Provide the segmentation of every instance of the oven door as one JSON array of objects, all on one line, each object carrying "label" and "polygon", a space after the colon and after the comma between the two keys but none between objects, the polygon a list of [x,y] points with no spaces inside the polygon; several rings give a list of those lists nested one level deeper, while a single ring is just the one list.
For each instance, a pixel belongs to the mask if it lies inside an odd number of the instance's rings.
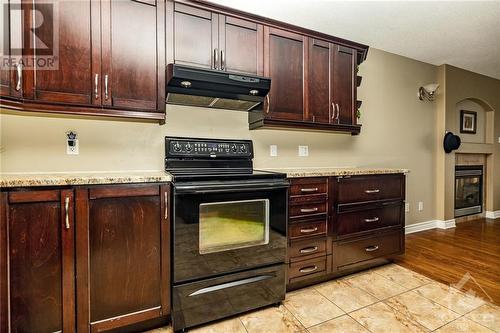
[{"label": "oven door", "polygon": [[239,272],[248,269],[285,262],[286,250],[287,206],[287,197],[288,181],[281,179],[277,180],[206,182],[183,182],[174,184],[174,217],[173,232],[174,246],[173,251],[174,283],[183,283],[229,273]]}]

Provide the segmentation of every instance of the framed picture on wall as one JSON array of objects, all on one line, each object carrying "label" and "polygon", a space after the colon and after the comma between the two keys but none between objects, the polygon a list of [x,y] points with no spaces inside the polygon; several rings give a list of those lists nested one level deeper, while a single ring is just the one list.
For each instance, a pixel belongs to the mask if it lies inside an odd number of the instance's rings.
[{"label": "framed picture on wall", "polygon": [[460,133],[476,134],[477,118],[477,112],[464,110],[461,110],[460,115]]}]

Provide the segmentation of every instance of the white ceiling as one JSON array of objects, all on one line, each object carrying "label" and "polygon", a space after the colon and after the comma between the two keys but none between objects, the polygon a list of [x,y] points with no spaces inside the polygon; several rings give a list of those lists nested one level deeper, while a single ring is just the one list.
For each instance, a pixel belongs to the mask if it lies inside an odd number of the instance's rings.
[{"label": "white ceiling", "polygon": [[500,79],[500,0],[486,1],[347,1],[321,0],[211,0],[211,2],[286,22],[369,45],[376,48],[436,65],[448,64]]}]

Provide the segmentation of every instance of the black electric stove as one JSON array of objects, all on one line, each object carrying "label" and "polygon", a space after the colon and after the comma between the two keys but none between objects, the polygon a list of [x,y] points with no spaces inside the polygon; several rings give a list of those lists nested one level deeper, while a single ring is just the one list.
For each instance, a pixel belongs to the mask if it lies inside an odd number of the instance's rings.
[{"label": "black electric stove", "polygon": [[172,318],[174,331],[180,330],[282,301],[285,295],[285,271],[287,219],[287,200],[288,182],[284,174],[257,170],[253,170],[253,146],[250,140],[222,140],[191,138],[166,137],[166,170],[173,175],[173,224],[172,269],[173,273],[172,302]]}]

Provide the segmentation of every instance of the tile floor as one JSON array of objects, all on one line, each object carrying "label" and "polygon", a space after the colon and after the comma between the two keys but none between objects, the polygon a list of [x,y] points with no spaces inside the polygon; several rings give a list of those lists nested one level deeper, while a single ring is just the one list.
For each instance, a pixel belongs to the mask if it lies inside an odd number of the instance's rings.
[{"label": "tile floor", "polygon": [[[449,287],[395,264],[387,265],[288,293],[286,299],[280,307],[270,307],[189,330],[194,333],[264,333],[307,332],[311,333],[362,332],[433,332],[448,333],[500,332],[500,308],[483,300]],[[149,333],[172,333],[171,326],[146,332]]]}]

